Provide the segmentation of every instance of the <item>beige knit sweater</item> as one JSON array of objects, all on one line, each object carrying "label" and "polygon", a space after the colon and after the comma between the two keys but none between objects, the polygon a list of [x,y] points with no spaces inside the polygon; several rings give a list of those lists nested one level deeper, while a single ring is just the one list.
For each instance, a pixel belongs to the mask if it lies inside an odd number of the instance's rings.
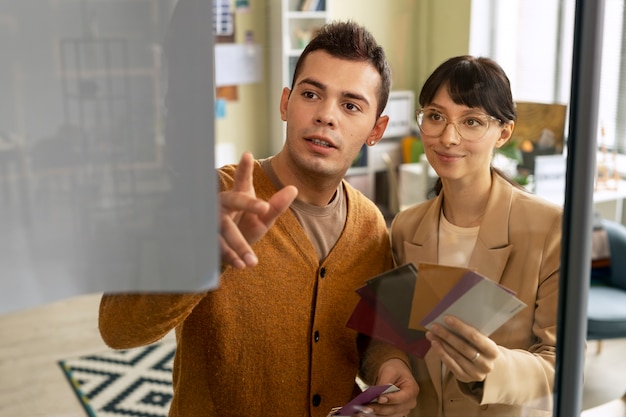
[{"label": "beige knit sweater", "polygon": [[[189,294],[141,294],[103,295],[100,307],[100,331],[106,343],[116,349],[132,348],[159,340],[172,329],[176,328],[177,344],[173,375],[174,393],[170,416],[198,417],[203,416],[325,416],[332,407],[342,405],[351,399],[358,362],[355,332],[344,325],[358,300],[354,290],[367,279],[391,267],[392,263],[387,230],[381,215],[373,203],[346,183],[348,210],[345,228],[334,248],[321,264],[311,243],[291,211],[286,212],[253,248],[259,257],[259,265],[242,271],[228,268],[222,273],[220,288],[207,293]],[[258,198],[268,199],[276,190],[257,162],[254,171],[254,182]],[[220,169],[221,189],[231,189],[235,166]]]}]

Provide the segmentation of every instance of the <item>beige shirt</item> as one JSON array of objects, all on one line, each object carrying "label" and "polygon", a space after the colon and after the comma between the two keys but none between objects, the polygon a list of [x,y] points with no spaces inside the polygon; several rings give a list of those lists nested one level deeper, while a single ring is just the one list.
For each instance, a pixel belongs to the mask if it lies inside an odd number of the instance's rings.
[{"label": "beige shirt", "polygon": [[442,212],[440,217],[439,230],[438,257],[438,264],[445,265],[463,267],[467,267],[479,232],[480,226],[472,227],[462,227],[454,225],[447,220]]},{"label": "beige shirt", "polygon": [[[293,202],[290,208],[305,231],[319,256],[320,261],[323,261],[339,239],[345,224],[347,213],[347,206],[343,184],[340,182],[334,197],[327,206],[318,206],[309,204],[297,199]],[[259,161],[262,167],[276,188],[280,189],[284,187],[271,166],[271,157]]]}]

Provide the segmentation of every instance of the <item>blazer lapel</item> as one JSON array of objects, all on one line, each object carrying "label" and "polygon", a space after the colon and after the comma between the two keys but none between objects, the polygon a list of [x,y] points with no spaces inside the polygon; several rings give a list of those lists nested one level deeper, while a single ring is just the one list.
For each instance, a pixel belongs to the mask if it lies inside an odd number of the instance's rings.
[{"label": "blazer lapel", "polygon": [[442,370],[442,362],[438,358],[434,356],[430,349],[426,354],[424,358],[425,363],[434,388],[436,392],[440,402],[443,397],[442,386],[443,377]]},{"label": "blazer lapel", "polygon": [[438,248],[438,231],[439,217],[441,209],[442,196],[440,195],[435,198],[419,224],[410,242],[404,242],[405,258],[407,262],[413,262],[418,266],[416,261],[430,263],[436,263],[438,258],[437,254]]},{"label": "blazer lapel", "polygon": [[497,282],[501,280],[502,275],[513,247],[509,242],[509,218],[513,196],[512,187],[508,186],[505,180],[498,175],[492,173],[492,187],[487,205],[475,247],[470,259],[469,267],[475,269],[483,275]]},{"label": "blazer lapel", "polygon": [[[437,263],[438,255],[438,230],[439,218],[441,210],[442,196],[440,195],[435,198],[423,217],[416,229],[411,241],[404,241],[405,260],[408,262],[414,262],[417,267],[419,262],[433,263]],[[432,355],[432,351],[429,350],[423,359],[428,370],[434,388],[439,398],[442,399],[442,364],[440,360]]]}]

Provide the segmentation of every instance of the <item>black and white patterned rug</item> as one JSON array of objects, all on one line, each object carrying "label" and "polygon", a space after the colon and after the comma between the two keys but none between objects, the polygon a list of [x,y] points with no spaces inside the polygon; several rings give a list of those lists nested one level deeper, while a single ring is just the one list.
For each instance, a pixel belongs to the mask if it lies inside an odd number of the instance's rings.
[{"label": "black and white patterned rug", "polygon": [[167,341],[139,348],[119,351],[111,350],[98,354],[79,357],[59,361],[60,365],[85,409],[89,417],[167,417],[173,393],[172,386],[172,366],[175,349],[175,342]]}]

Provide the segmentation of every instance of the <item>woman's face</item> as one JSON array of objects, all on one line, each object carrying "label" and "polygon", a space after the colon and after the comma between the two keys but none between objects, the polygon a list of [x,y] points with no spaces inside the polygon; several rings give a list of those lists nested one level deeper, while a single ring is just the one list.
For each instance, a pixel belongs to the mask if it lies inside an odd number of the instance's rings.
[{"label": "woman's face", "polygon": [[[514,123],[501,124],[490,116],[481,108],[472,108],[454,103],[445,86],[439,89],[432,102],[424,107],[425,116],[435,124],[445,125],[444,132],[437,136],[425,134],[423,129],[421,133],[427,159],[443,181],[460,181],[476,185],[476,181],[489,180],[491,159],[495,148],[498,148],[505,144],[512,134]],[[482,132],[486,128],[485,134],[480,137],[463,138],[459,132],[467,132],[473,129],[478,129]]]}]

